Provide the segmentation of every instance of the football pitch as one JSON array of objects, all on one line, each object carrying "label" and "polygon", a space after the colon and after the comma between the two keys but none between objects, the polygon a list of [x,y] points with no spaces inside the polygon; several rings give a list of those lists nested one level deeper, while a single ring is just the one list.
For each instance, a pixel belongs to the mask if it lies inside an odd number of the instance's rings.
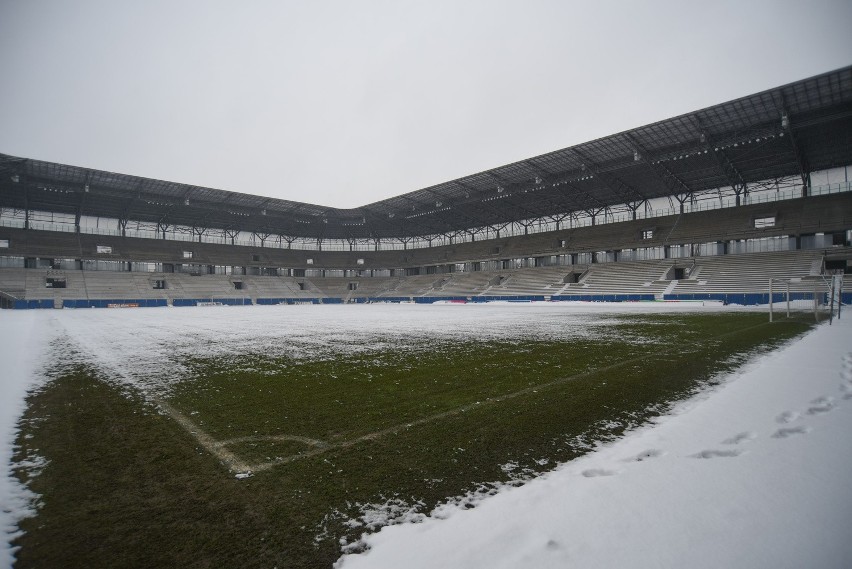
[{"label": "football pitch", "polygon": [[753,355],[767,351],[806,331],[813,321],[803,317],[768,324],[766,313],[747,311],[691,311],[651,306],[582,307],[555,304],[535,306],[322,306],[64,311],[56,319],[48,382],[30,396],[18,441],[19,476],[40,496],[38,515],[22,521],[17,567],[179,566],[184,567],[331,567],[344,548],[357,549],[361,533],[427,514],[440,504],[525,481],[657,417],[682,400],[711,387]]}]

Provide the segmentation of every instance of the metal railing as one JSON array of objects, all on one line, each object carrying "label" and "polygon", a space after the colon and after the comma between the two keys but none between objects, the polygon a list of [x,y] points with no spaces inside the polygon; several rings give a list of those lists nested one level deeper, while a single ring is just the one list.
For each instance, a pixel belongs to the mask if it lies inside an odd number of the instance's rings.
[{"label": "metal railing", "polygon": [[[359,252],[417,249],[460,244],[475,241],[502,238],[630,221],[634,219],[631,213],[603,213],[593,218],[585,214],[579,214],[558,222],[548,218],[541,218],[520,221],[497,230],[493,228],[470,228],[453,236],[443,235],[411,239],[404,242],[397,239],[365,241],[360,242],[337,239],[324,240],[295,238],[268,238],[263,240],[247,235],[240,239],[233,239],[226,235],[205,233],[200,236],[187,226],[163,233],[154,229],[127,229],[123,232],[118,229],[80,226],[79,233],[92,235],[123,236],[138,238],[161,239],[190,243],[202,243],[313,251]],[[801,190],[790,188],[782,190],[766,190],[746,194],[740,201],[740,205],[752,205],[801,198]],[[737,207],[736,197],[728,196],[683,204],[683,214]],[[79,231],[73,222],[58,222],[31,220],[28,224],[29,229],[75,233]],[[810,196],[830,195],[852,191],[852,182],[841,182],[811,187],[809,191]],[[636,219],[649,219],[681,214],[679,208],[662,208],[636,212]],[[0,217],[0,227],[24,228],[27,224],[24,219],[17,217]]]}]

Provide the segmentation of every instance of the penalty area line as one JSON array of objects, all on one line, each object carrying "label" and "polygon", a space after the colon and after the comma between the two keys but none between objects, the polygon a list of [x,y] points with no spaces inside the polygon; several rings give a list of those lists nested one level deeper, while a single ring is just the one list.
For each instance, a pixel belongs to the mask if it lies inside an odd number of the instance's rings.
[{"label": "penalty area line", "polygon": [[252,467],[226,448],[218,441],[209,435],[191,420],[165,401],[159,398],[155,398],[154,401],[162,410],[174,420],[188,433],[192,436],[209,452],[217,458],[231,471],[240,474],[248,473],[252,471]]},{"label": "penalty area line", "polygon": [[[257,436],[218,441],[208,434],[192,421],[164,400],[158,398],[153,401],[202,445],[209,452],[220,460],[230,471],[244,475],[268,470],[277,466],[323,454],[332,450],[346,448],[400,432],[404,430],[462,414],[488,404],[498,403],[533,393],[592,375],[611,371],[656,356],[661,356],[682,348],[682,346],[673,346],[667,349],[657,350],[626,360],[622,360],[609,365],[553,380],[501,395],[488,398],[439,413],[410,421],[335,443],[327,443],[306,437],[292,436]],[[244,461],[225,447],[229,444],[260,439],[294,440],[313,446],[311,450],[253,465]],[[761,323],[723,333],[707,339],[718,339],[767,325],[769,323]]]},{"label": "penalty area line", "polygon": [[[488,398],[439,413],[362,435],[356,438],[322,446],[306,452],[280,458],[254,466],[254,472],[259,472],[271,469],[277,466],[320,455],[332,450],[350,447],[361,443],[370,441],[408,429],[462,414],[488,404],[494,404],[535,393],[539,390],[555,387],[565,383],[600,373],[612,371],[630,364],[648,359],[652,357],[663,355],[682,349],[682,346],[672,346],[666,349],[652,351],[640,356],[616,362],[612,364],[550,381],[498,396]],[[719,334],[708,339],[715,339],[722,338],[768,325],[764,322],[756,325],[751,325]]]}]

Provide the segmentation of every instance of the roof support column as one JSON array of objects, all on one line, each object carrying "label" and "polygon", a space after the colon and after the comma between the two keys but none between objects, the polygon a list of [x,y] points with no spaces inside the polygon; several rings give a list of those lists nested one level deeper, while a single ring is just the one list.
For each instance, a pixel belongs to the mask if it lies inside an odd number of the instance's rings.
[{"label": "roof support column", "polygon": [[744,200],[747,196],[747,186],[744,184],[740,185],[736,184],[732,186],[735,196],[735,202],[736,206],[741,206],[741,196]]},{"label": "roof support column", "polygon": [[596,216],[602,212],[606,210],[606,207],[602,207],[597,209],[588,209],[583,211],[590,217],[591,221],[591,226],[596,226]]},{"label": "roof support column", "polygon": [[570,212],[568,216],[568,229],[573,229],[575,224],[578,222],[579,217],[576,212]]},{"label": "roof support column", "polygon": [[226,238],[230,239],[231,246],[235,244],[235,238],[238,234],[239,232],[237,230],[225,229],[224,234]]},{"label": "roof support column", "polygon": [[555,223],[556,225],[556,229],[558,232],[561,228],[561,225],[562,221],[568,216],[565,214],[560,214],[562,215],[557,215],[552,217],[552,219]]},{"label": "roof support column", "polygon": [[157,232],[162,235],[162,239],[166,240],[166,233],[170,226],[168,223],[161,221],[157,223]]},{"label": "roof support column", "polygon": [[637,218],[637,210],[645,204],[647,204],[647,200],[642,200],[638,201],[629,202],[626,204],[631,212],[631,219],[635,221]]},{"label": "roof support column", "polygon": [[255,232],[252,233],[253,238],[257,240],[260,240],[260,246],[263,247],[265,246],[265,241],[269,238],[270,234],[266,233],[259,233],[255,231]]},{"label": "roof support column", "polygon": [[675,201],[676,199],[679,204],[679,213],[682,214],[684,213],[684,205],[687,200],[691,200],[693,196],[690,192],[685,194],[674,194]]},{"label": "roof support column", "polygon": [[89,186],[88,182],[91,174],[87,173],[85,182],[83,186],[79,201],[75,210],[75,230],[76,234],[81,232],[81,219],[86,201],[86,196],[89,191]]}]

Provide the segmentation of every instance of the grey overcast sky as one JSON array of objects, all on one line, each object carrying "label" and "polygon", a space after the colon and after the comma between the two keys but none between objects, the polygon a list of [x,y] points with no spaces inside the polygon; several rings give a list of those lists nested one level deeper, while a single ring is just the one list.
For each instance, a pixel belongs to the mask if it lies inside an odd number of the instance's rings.
[{"label": "grey overcast sky", "polygon": [[852,3],[848,0],[717,0],[711,1],[383,0],[227,1],[205,0],[0,0],[0,153],[336,207],[354,207],[687,112],[852,64]]}]

